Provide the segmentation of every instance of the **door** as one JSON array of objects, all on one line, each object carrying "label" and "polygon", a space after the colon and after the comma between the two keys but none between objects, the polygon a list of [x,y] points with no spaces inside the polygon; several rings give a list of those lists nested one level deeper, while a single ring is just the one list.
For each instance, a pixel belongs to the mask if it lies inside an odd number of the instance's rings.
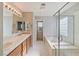
[{"label": "door", "polygon": [[37,21],[37,40],[43,40],[43,21]]}]

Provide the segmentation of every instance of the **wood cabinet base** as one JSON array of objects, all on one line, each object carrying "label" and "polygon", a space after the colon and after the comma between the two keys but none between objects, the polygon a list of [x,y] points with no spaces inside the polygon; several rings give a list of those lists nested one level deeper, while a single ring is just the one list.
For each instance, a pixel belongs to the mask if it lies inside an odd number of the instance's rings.
[{"label": "wood cabinet base", "polygon": [[31,36],[24,41],[17,47],[10,53],[9,52],[8,56],[25,56],[28,51],[28,50],[32,45],[32,37]]}]

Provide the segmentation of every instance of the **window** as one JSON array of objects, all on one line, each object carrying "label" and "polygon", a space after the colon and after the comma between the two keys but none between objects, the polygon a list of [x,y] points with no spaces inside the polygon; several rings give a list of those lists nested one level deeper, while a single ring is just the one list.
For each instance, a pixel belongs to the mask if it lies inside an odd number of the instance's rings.
[{"label": "window", "polygon": [[68,36],[68,17],[65,17],[61,19],[60,22],[60,35],[67,36]]}]

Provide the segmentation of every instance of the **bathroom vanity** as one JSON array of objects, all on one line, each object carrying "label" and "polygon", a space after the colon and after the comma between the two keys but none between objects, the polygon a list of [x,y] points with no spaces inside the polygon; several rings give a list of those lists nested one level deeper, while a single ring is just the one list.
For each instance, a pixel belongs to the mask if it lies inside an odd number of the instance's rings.
[{"label": "bathroom vanity", "polygon": [[9,38],[4,42],[3,47],[3,55],[10,56],[23,56],[27,54],[28,50],[32,45],[32,35],[31,34],[23,33],[21,34],[19,34],[10,38]]}]

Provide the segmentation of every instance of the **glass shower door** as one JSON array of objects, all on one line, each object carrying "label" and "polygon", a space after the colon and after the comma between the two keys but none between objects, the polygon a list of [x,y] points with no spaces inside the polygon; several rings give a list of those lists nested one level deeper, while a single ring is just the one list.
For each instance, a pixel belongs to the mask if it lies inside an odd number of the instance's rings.
[{"label": "glass shower door", "polygon": [[55,50],[55,54],[56,56],[60,56],[60,11],[58,11],[55,15],[56,19],[56,23],[57,27],[56,25],[57,31],[56,29],[57,33],[57,39],[55,43],[54,42]]},{"label": "glass shower door", "polygon": [[55,44],[56,50],[56,55],[59,56],[70,56],[79,55],[79,47],[78,49],[79,45],[78,43],[79,43],[78,39],[79,35],[79,27],[78,29],[79,25],[79,15],[78,17],[79,13],[79,3],[68,3],[68,4],[64,6],[61,10],[58,11],[55,15],[57,19],[56,18],[57,22],[57,35],[58,41],[56,42],[58,42],[56,46]]}]

